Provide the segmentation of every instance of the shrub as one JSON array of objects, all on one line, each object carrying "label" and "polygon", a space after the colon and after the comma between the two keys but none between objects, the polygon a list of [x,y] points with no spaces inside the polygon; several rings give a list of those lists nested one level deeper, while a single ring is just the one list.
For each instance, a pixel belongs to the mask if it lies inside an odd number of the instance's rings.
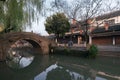
[{"label": "shrub", "polygon": [[88,50],[89,51],[88,56],[90,58],[96,58],[98,51],[98,50],[97,46],[93,45],[92,44]]}]

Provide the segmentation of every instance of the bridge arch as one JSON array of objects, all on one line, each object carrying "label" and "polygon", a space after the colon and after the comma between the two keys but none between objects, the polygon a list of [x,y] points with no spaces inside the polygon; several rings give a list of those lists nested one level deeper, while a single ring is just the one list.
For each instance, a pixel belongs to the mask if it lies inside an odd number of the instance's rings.
[{"label": "bridge arch", "polygon": [[20,40],[24,40],[28,42],[35,48],[36,48],[40,49],[42,54],[49,54],[49,46],[51,43],[49,42],[51,41],[46,38],[34,33],[30,32],[12,32],[10,33],[5,34],[0,38],[0,42],[2,43],[0,46],[1,49],[0,54],[0,60],[3,59],[5,59],[7,51],[11,46],[13,44],[17,41]]},{"label": "bridge arch", "polygon": [[22,39],[28,42],[35,48],[40,48],[41,47],[39,43],[37,41],[30,39]]}]

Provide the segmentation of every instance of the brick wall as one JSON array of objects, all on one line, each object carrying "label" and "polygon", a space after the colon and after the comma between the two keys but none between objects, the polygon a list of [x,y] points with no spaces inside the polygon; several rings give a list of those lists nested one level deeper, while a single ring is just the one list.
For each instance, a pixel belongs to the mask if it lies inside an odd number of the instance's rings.
[{"label": "brick wall", "polygon": [[115,38],[116,38],[115,42],[116,40],[116,45],[120,45],[120,36],[116,36]]},{"label": "brick wall", "polygon": [[102,45],[112,45],[112,37],[94,37],[93,39],[92,37],[92,42],[93,44]]}]

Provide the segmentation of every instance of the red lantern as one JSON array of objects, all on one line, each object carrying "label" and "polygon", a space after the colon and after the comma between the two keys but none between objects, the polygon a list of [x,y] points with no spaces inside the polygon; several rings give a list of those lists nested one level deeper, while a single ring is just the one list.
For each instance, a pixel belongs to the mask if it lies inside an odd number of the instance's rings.
[{"label": "red lantern", "polygon": [[87,22],[89,25],[94,23],[96,19],[97,18],[92,18],[94,19],[88,19]]},{"label": "red lantern", "polygon": [[95,29],[92,27],[90,27],[89,30],[91,32]]},{"label": "red lantern", "polygon": [[108,30],[109,26],[110,25],[106,22],[105,21],[104,26],[105,30]]},{"label": "red lantern", "polygon": [[83,30],[80,30],[80,34],[84,33],[83,32]]},{"label": "red lantern", "polygon": [[76,24],[76,20],[74,19],[72,19],[72,24]]},{"label": "red lantern", "polygon": [[88,24],[91,24],[92,21],[89,19],[87,21]]}]

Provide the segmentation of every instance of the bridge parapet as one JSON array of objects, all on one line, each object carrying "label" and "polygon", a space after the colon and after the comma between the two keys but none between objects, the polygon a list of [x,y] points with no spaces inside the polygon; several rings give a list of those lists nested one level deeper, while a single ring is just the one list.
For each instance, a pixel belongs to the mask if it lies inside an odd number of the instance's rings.
[{"label": "bridge parapet", "polygon": [[0,60],[5,60],[8,49],[12,46],[10,45],[14,44],[16,41],[21,40],[25,40],[32,44],[33,47],[37,47],[36,46],[34,43],[35,43],[40,46],[38,48],[41,50],[42,54],[49,54],[49,46],[51,45],[51,41],[48,39],[37,34],[30,32],[10,32],[12,33],[7,33],[2,35],[1,37],[0,35]]}]

